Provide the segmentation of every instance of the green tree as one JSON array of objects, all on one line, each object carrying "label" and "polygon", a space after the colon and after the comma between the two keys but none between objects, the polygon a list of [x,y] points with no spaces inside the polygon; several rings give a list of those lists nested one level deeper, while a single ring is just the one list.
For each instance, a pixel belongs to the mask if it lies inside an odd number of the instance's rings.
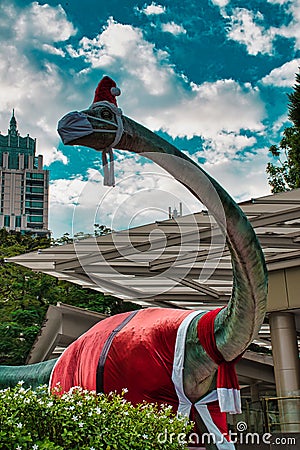
[{"label": "green tree", "polygon": [[106,225],[101,225],[96,223],[94,225],[94,233],[95,237],[102,236],[108,234],[109,234],[113,231],[108,227],[104,226]]},{"label": "green tree", "polygon": [[296,76],[296,81],[292,93],[288,94],[289,103],[288,104],[288,116],[293,125],[284,129],[283,137],[278,145],[272,145],[269,149],[269,151],[275,161],[274,163],[270,162],[267,165],[266,171],[268,176],[268,181],[272,189],[272,193],[283,192],[300,187],[300,71]]},{"label": "green tree", "polygon": [[[61,302],[99,312],[113,314],[139,308],[139,306],[129,302],[124,302],[117,298],[88,289],[83,289],[68,282],[62,281],[43,273],[36,273],[26,268],[6,261],[10,257],[48,247],[50,246],[50,240],[40,237],[33,238],[32,236],[0,229],[0,275],[1,279],[0,288],[0,364],[12,365],[23,364],[39,331],[49,305]],[[56,245],[60,245],[72,242],[72,239],[66,232]]]},{"label": "green tree", "polygon": [[296,74],[296,81],[294,87],[294,89],[292,93],[288,94],[289,102],[288,108],[289,114],[289,118],[293,123],[296,128],[300,129],[300,67],[299,69],[299,73]]}]

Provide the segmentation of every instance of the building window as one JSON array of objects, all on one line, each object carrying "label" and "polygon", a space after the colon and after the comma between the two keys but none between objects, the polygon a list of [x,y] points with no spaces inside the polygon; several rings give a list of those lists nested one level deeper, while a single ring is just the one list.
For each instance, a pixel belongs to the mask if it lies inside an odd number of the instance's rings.
[{"label": "building window", "polygon": [[26,207],[31,208],[43,208],[43,202],[35,201],[26,201],[25,204]]},{"label": "building window", "polygon": [[20,228],[21,226],[21,216],[16,216],[15,219],[15,226],[16,228]]},{"label": "building window", "polygon": [[10,217],[9,215],[5,215],[4,218],[4,225],[5,227],[9,227],[10,225]]},{"label": "building window", "polygon": [[26,174],[26,178],[29,179],[44,179],[44,175],[43,173],[27,172]]},{"label": "building window", "polygon": [[35,187],[27,186],[26,188],[26,192],[29,193],[44,193],[44,191],[43,187]]},{"label": "building window", "polygon": [[28,218],[28,222],[43,222],[43,216],[29,216]]},{"label": "building window", "polygon": [[25,208],[25,214],[31,215],[32,214],[36,215],[37,216],[43,215],[43,209],[39,209]]}]

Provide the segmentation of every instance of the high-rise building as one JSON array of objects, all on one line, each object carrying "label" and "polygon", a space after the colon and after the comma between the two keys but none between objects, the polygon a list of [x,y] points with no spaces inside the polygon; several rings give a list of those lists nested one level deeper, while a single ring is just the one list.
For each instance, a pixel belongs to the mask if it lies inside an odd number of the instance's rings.
[{"label": "high-rise building", "polygon": [[8,134],[4,136],[0,132],[0,184],[1,190],[0,213],[0,228],[5,228],[8,230],[15,230],[24,233],[28,232],[40,235],[48,235],[48,200],[49,178],[49,171],[43,169],[43,155],[36,156],[36,139],[31,138],[28,133],[26,137],[21,137],[18,131],[15,116],[13,111],[9,127]]}]

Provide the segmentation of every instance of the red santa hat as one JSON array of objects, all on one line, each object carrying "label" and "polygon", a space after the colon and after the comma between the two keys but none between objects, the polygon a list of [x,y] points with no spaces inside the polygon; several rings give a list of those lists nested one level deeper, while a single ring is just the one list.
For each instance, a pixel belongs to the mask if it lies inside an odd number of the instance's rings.
[{"label": "red santa hat", "polygon": [[116,96],[119,96],[121,93],[120,89],[117,86],[114,80],[107,76],[104,76],[96,88],[93,103],[94,103],[102,101],[107,101],[114,104],[116,107],[117,105]]}]

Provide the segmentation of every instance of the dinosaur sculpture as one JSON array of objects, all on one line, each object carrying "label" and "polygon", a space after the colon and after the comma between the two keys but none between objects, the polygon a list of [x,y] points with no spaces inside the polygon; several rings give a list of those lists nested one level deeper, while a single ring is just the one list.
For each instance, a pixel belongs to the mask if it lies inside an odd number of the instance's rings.
[{"label": "dinosaur sculpture", "polygon": [[[117,106],[104,93],[86,110],[78,114],[81,132],[80,137],[72,134],[74,129],[73,112],[62,124],[70,123],[69,133],[64,134],[65,143],[93,148],[106,154],[113,147],[141,154],[160,165],[191,191],[212,213],[225,236],[231,255],[233,271],[233,288],[231,298],[227,306],[212,313],[156,308],[138,311],[133,317],[126,313],[109,318],[98,324],[68,347],[60,359],[22,367],[0,367],[0,387],[16,384],[20,379],[33,386],[50,381],[51,387],[60,380],[63,390],[79,384],[88,389],[109,391],[128,387],[128,399],[136,403],[144,400],[170,404],[184,414],[188,414],[194,404],[194,418],[200,430],[207,430],[218,435],[226,432],[225,412],[239,412],[239,401],[233,364],[243,353],[257,334],[265,315],[267,288],[267,273],[262,251],[253,229],[241,209],[220,185],[192,160],[175,147],[133,120],[123,116]],[[206,447],[221,449],[234,449],[234,445],[226,440]],[[227,391],[221,387],[224,374],[230,377]],[[115,83],[104,78],[109,87],[117,88]],[[114,181],[110,175],[110,185]]]}]

